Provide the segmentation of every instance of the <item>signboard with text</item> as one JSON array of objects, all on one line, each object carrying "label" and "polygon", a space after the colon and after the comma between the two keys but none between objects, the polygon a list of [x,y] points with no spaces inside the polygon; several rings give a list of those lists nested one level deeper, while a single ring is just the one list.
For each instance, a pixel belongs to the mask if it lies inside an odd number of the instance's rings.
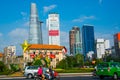
[{"label": "signboard with text", "polygon": [[59,35],[59,31],[57,30],[49,30],[49,36],[58,36]]}]

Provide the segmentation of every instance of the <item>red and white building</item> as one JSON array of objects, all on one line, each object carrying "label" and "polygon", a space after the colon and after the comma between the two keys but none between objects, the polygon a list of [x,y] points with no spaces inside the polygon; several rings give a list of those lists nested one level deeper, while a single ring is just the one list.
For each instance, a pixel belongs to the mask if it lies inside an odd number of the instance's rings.
[{"label": "red and white building", "polygon": [[67,52],[67,49],[63,46],[54,45],[42,44],[31,44],[26,48],[28,49],[24,52],[23,50],[23,58],[24,62],[32,62],[34,57],[36,56],[40,56],[39,55],[44,57],[48,56],[47,57],[51,59],[50,65],[54,67],[55,68],[57,63],[63,59],[64,59]]},{"label": "red and white building", "polygon": [[52,13],[48,15],[47,23],[48,33],[49,38],[48,41],[49,39],[48,43],[49,41],[48,45],[49,44],[52,45],[50,44],[55,45],[60,45],[60,29],[59,25],[60,27],[59,22],[59,14],[53,13]]}]

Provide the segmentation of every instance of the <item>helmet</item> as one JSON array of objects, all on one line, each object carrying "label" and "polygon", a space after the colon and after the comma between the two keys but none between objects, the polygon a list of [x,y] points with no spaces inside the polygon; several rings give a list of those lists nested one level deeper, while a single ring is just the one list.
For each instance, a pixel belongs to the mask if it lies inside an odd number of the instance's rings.
[{"label": "helmet", "polygon": [[49,69],[47,69],[46,72],[49,72]]}]

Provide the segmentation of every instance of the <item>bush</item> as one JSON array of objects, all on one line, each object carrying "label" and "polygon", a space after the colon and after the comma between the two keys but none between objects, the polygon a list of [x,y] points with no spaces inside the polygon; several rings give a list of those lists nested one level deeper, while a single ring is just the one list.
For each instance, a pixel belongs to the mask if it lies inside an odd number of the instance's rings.
[{"label": "bush", "polygon": [[70,69],[53,69],[59,73],[80,73],[91,72],[95,69],[91,68],[74,68]]},{"label": "bush", "polygon": [[6,71],[0,72],[0,75],[9,75],[12,71],[8,69],[4,70]]},{"label": "bush", "polygon": [[11,70],[15,72],[20,70],[20,68],[19,68],[18,64],[10,64]]}]

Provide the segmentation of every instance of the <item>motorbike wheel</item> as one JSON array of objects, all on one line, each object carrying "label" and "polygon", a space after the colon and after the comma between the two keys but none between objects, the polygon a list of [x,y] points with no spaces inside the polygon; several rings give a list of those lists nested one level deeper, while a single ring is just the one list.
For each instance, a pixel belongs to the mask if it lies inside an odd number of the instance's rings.
[{"label": "motorbike wheel", "polygon": [[42,78],[38,76],[33,79],[35,80],[42,80]]},{"label": "motorbike wheel", "polygon": [[53,80],[60,80],[60,76],[56,76]]}]

